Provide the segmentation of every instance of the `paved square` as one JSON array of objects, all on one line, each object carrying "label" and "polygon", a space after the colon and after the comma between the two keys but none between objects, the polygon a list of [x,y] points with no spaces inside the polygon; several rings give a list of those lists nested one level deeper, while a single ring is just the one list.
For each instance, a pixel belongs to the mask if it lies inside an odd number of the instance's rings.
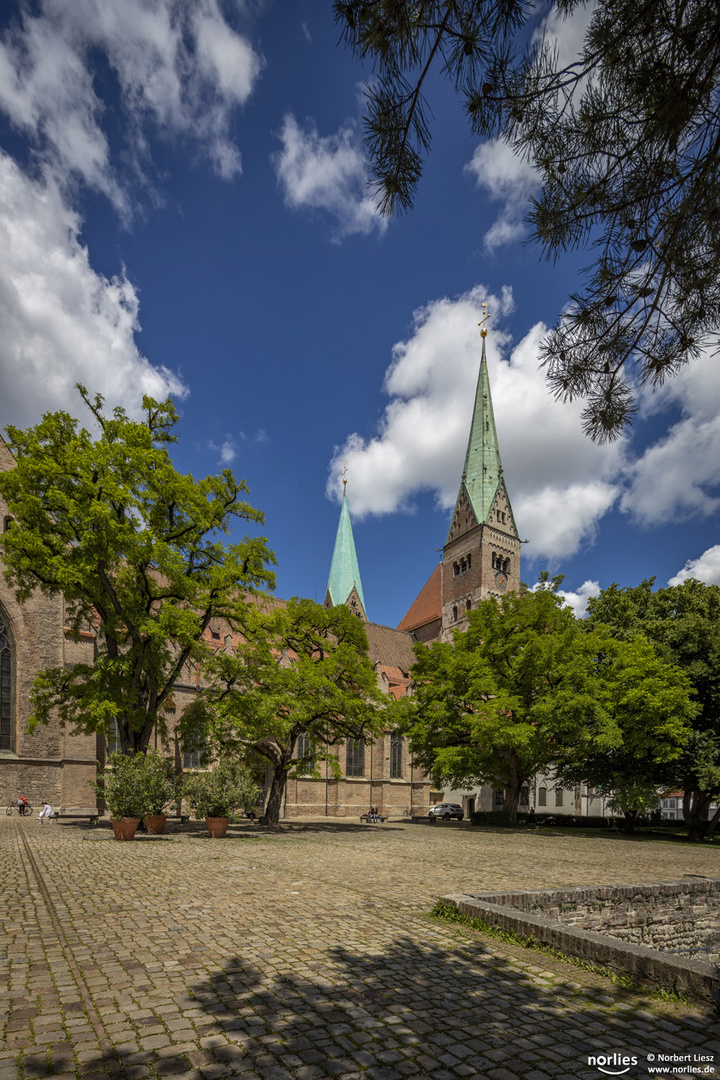
[{"label": "paved square", "polygon": [[[720,876],[718,849],[620,838],[498,832],[394,823],[371,827],[340,821],[289,824],[272,831],[252,826],[232,826],[226,841],[207,839],[203,824],[169,825],[167,835],[116,843],[106,822],[98,828],[6,818],[0,821],[3,881],[0,1080],[42,1076],[204,1078],[241,1076],[249,1080],[402,1080],[597,1078],[626,1068],[615,1055],[638,1058],[623,1074],[631,1077],[716,1075],[701,1057],[720,1058],[720,1026],[701,1010],[635,996],[582,969],[427,919],[427,910],[440,894],[461,891],[680,880]],[[587,1059],[590,1055],[608,1058],[604,1073]]]}]

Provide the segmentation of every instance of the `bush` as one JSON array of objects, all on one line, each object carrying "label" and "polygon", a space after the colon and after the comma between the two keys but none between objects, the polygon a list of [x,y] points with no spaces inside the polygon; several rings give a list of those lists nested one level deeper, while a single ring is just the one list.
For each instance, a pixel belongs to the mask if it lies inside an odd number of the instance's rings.
[{"label": "bush", "polygon": [[[470,816],[470,821],[472,825],[480,825],[506,827],[514,825],[513,816],[509,811],[501,810],[495,810],[493,811],[475,811]],[[520,819],[529,815],[517,813],[518,824],[522,823]]]},{"label": "bush", "polygon": [[152,809],[147,812],[156,815],[163,814],[168,802],[180,797],[180,783],[172,763],[156,751],[149,751],[145,756],[145,781],[148,799]]},{"label": "bush", "polygon": [[254,807],[259,790],[246,766],[239,762],[222,761],[213,771],[193,774],[186,779],[183,790],[183,796],[187,799],[195,817],[201,818],[212,817],[230,818],[239,808],[248,812]]},{"label": "bush", "polygon": [[[558,827],[585,828],[604,828],[611,829],[615,827],[614,819],[600,816],[588,816],[562,815],[546,813],[517,812],[517,826],[534,825],[541,825]],[[514,825],[512,815],[509,811],[498,810],[496,811],[477,811],[472,814],[470,819],[472,825],[480,825],[500,827],[510,827]]]},{"label": "bush", "polygon": [[142,754],[125,755],[117,751],[109,755],[106,769],[90,784],[98,798],[104,802],[112,818],[118,820],[126,817],[141,818],[153,812],[153,807],[149,779],[151,770],[148,766],[146,756]]}]

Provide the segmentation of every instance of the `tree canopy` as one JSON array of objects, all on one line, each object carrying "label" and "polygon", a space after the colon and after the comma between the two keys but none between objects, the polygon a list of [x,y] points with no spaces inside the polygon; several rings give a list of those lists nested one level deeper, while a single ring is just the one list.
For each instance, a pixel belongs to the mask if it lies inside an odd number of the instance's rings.
[{"label": "tree canopy", "polygon": [[684,752],[674,768],[675,785],[684,791],[684,817],[693,838],[713,831],[720,820],[720,810],[709,824],[706,819],[711,801],[720,795],[720,587],[689,579],[679,585],[654,590],[654,579],[648,579],[635,587],[622,588],[614,584],[589,601],[587,627],[630,640],[644,634],[663,659],[681,669],[694,687],[699,708]]},{"label": "tree canopy", "polygon": [[468,631],[454,634],[454,642],[415,646],[417,661],[412,670],[414,696],[403,703],[412,752],[419,763],[437,777],[461,787],[472,781],[504,788],[504,808],[516,815],[521,788],[539,772],[553,768],[558,776],[608,786],[621,781],[625,762],[635,762],[635,778],[653,782],[663,764],[678,757],[689,732],[689,720],[694,714],[690,684],[679,671],[658,659],[648,642],[625,642],[586,632],[556,591],[559,578],[533,592],[527,591],[481,602],[468,616]]},{"label": "tree canopy", "polygon": [[188,662],[196,662],[202,654],[202,635],[214,617],[241,626],[251,594],[274,586],[273,555],[262,536],[247,536],[235,544],[221,541],[236,521],[258,527],[264,518],[242,498],[248,488],[228,470],[198,481],[175,470],[169,451],[178,417],[171,401],[143,400],[144,420],[131,420],[120,407],[107,417],[101,396],[92,400],[81,386],[79,391],[98,428],[93,435],[65,412],[46,414],[38,425],[25,431],[8,426],[8,442],[16,466],[0,475],[0,490],[14,518],[13,527],[3,534],[1,551],[6,575],[21,602],[37,590],[64,597],[71,631],[76,637],[91,626],[98,635],[94,662],[44,670],[36,677],[32,696],[33,722],[46,722],[53,713],[80,732],[106,732],[116,719],[123,752],[145,751],[154,728],[165,733],[164,709],[172,704],[173,685]]},{"label": "tree canopy", "polygon": [[327,609],[309,600],[295,598],[271,611],[257,605],[245,622],[243,642],[235,649],[220,650],[203,665],[203,677],[208,684],[186,715],[189,722],[206,730],[211,746],[258,755],[271,769],[272,779],[265,810],[265,819],[270,825],[278,822],[288,776],[319,775],[318,763],[325,760],[331,770],[338,765],[332,749],[346,737],[366,742],[381,731],[386,700],[379,690],[363,624],[343,605]]},{"label": "tree canopy", "polygon": [[[538,8],[521,0],[418,0],[335,0],[335,14],[348,47],[375,66],[377,77],[366,89],[365,139],[381,211],[388,214],[411,208],[431,141],[429,88],[435,70],[450,81],[462,100],[473,131],[482,137],[500,136],[537,170],[539,190],[528,208],[533,238],[550,261],[573,249],[593,250],[594,260],[542,348],[550,388],[560,399],[585,399],[584,427],[599,443],[618,437],[632,420],[637,384],[659,386],[708,345],[717,346],[720,312],[720,7],[705,0],[596,0],[580,52],[566,63],[551,36],[529,33]],[[584,0],[557,0],[559,17],[578,17],[586,6]]]}]

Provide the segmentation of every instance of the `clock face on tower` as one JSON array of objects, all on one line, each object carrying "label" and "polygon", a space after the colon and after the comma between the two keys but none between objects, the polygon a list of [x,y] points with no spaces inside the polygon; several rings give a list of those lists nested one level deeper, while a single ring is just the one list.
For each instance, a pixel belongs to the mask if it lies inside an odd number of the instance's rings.
[{"label": "clock face on tower", "polygon": [[506,591],[508,580],[507,575],[502,571],[498,571],[495,576],[495,581],[498,589],[502,591]]}]

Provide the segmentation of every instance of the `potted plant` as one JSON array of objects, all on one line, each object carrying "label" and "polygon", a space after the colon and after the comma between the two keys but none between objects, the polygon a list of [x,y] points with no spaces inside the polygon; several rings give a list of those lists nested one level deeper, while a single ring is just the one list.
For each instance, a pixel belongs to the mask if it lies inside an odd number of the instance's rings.
[{"label": "potted plant", "polygon": [[149,751],[145,756],[145,785],[151,811],[143,816],[148,834],[161,834],[164,830],[166,821],[165,808],[172,799],[177,797],[177,780],[173,764],[156,751]]},{"label": "potted plant", "polygon": [[220,838],[225,836],[231,815],[241,809],[249,811],[257,799],[258,790],[247,767],[243,763],[223,760],[211,771],[193,774],[186,779],[183,794],[188,801],[195,817],[205,818],[211,837]]},{"label": "potted plant", "polygon": [[109,755],[107,766],[95,781],[89,782],[98,797],[105,803],[110,814],[116,839],[123,840],[132,840],[140,820],[153,809],[148,793],[147,776],[148,771],[145,756],[141,754],[125,755],[116,751]]}]

